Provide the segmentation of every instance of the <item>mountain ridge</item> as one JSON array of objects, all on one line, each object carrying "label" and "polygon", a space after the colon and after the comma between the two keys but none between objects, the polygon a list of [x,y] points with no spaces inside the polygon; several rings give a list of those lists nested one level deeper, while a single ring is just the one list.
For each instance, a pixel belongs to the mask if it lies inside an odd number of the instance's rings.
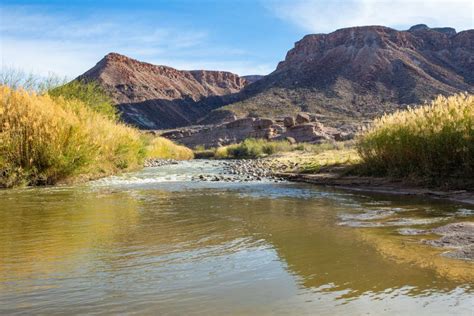
[{"label": "mountain ridge", "polygon": [[311,112],[334,122],[339,120],[359,122],[412,105],[416,105],[430,100],[439,94],[449,95],[460,92],[474,93],[474,29],[458,32],[452,28],[430,28],[422,23],[403,32],[384,26],[362,26],[340,29],[328,34],[308,34],[295,43],[273,72],[265,76],[239,76],[228,72],[210,71],[182,71],[166,66],[157,66],[140,62],[118,54],[109,54],[94,67],[79,78],[98,81],[113,97],[122,113],[125,121],[143,128],[152,129],[170,128],[195,124],[215,123],[247,116],[279,117],[304,112]]},{"label": "mountain ridge", "polygon": [[405,31],[400,31],[382,26],[365,26],[341,29],[328,34],[310,34],[305,36],[288,51],[284,61],[280,62],[275,71],[242,90],[238,102],[216,110],[208,116],[207,121],[213,121],[213,117],[223,116],[223,111],[242,116],[250,115],[269,116],[294,114],[300,111],[309,112],[347,119],[353,118],[357,120],[369,119],[387,112],[428,101],[439,94],[447,95],[459,92],[474,92],[474,29],[457,33],[451,28],[438,28],[434,30],[424,26]]},{"label": "mountain ridge", "polygon": [[[122,118],[128,123],[150,129],[171,127],[191,124],[198,118],[204,115],[214,108],[214,104],[222,104],[220,97],[238,92],[249,83],[243,78],[230,72],[222,71],[196,70],[187,71],[161,65],[156,65],[139,61],[117,53],[109,53],[92,68],[77,78],[78,80],[97,81],[112,98],[122,114]],[[197,107],[193,105],[203,99],[210,99],[207,106]]]}]

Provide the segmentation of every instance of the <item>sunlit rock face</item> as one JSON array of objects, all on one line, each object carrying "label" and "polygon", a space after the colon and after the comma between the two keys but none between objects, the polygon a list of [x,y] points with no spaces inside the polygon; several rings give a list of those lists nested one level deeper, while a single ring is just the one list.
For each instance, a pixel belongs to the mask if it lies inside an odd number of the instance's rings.
[{"label": "sunlit rock face", "polygon": [[[244,116],[250,113],[263,116],[295,114],[301,111],[321,114],[332,118],[332,121],[345,120],[353,120],[358,122],[411,105],[416,105],[432,99],[439,94],[448,95],[459,92],[474,92],[474,30],[468,30],[457,33],[453,28],[430,28],[425,25],[417,25],[404,32],[382,26],[352,27],[338,30],[329,34],[311,34],[304,37],[288,52],[285,59],[279,63],[275,71],[243,89],[238,102],[225,109]],[[211,115],[216,115],[222,110],[218,109]]]}]

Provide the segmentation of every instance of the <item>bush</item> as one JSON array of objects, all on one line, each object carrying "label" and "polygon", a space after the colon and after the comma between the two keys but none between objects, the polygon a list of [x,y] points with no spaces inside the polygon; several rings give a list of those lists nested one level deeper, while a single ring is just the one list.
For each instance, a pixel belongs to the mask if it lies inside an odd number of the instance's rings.
[{"label": "bush", "polygon": [[279,152],[291,151],[292,147],[290,143],[286,141],[270,141],[262,139],[257,139],[249,138],[238,144],[228,146],[219,148],[216,151],[215,158],[257,158],[267,156]]},{"label": "bush", "polygon": [[384,116],[374,121],[373,125],[358,138],[357,147],[367,173],[378,175],[387,175],[400,177],[419,176],[435,179],[452,176],[474,178],[474,95],[458,94],[447,98],[440,96],[430,104],[415,109],[411,109]]},{"label": "bush", "polygon": [[59,86],[48,91],[48,95],[55,97],[62,97],[69,100],[76,99],[81,101],[95,111],[105,115],[114,120],[118,119],[117,111],[111,99],[102,88],[95,82],[84,82],[76,80],[60,86]]},{"label": "bush", "polygon": [[52,184],[68,178],[81,175],[89,178],[135,168],[141,165],[144,155],[143,143],[137,130],[115,122],[103,114],[92,110],[90,106],[76,99],[68,99],[60,96],[52,97],[47,94],[41,95],[20,90],[14,90],[5,86],[0,86],[0,186],[7,187],[22,184]]},{"label": "bush", "polygon": [[192,150],[184,146],[178,145],[167,139],[162,137],[156,137],[149,135],[143,135],[142,137],[145,143],[146,158],[154,158],[171,159],[184,160],[193,159],[194,155]]}]

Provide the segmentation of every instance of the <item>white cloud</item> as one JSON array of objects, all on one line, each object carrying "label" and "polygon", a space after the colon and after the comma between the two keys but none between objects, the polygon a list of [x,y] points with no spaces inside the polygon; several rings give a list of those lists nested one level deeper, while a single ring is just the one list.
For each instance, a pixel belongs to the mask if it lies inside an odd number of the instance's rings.
[{"label": "white cloud", "polygon": [[473,28],[474,4],[473,0],[347,0],[343,1],[317,0],[280,0],[274,1],[270,0],[264,2],[265,6],[281,19],[288,21],[311,33],[326,33],[345,27],[371,25],[382,25],[402,29],[406,29],[413,25],[422,23],[434,27],[442,27],[447,26],[455,28],[459,31]]},{"label": "white cloud", "polygon": [[168,25],[164,26],[149,20],[132,20],[126,16],[83,16],[79,19],[63,14],[51,14],[36,7],[0,7],[0,49],[2,66],[15,67],[41,75],[52,73],[73,78],[89,69],[105,55],[110,52],[117,52],[141,60],[153,63],[166,65],[180,69],[211,69],[232,71],[240,74],[267,73],[274,68],[245,60],[246,54],[243,50],[211,44],[207,30],[183,28]]}]

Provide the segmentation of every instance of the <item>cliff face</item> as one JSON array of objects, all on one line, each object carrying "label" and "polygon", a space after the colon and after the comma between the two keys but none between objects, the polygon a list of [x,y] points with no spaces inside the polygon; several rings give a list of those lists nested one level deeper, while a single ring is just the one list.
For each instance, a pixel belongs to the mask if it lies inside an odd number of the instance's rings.
[{"label": "cliff face", "polygon": [[431,29],[419,26],[403,32],[380,26],[341,29],[328,35],[307,35],[288,52],[284,61],[279,64],[275,73],[288,73],[290,78],[293,72],[303,79],[311,79],[316,80],[313,85],[323,85],[332,78],[343,77],[367,87],[373,87],[380,82],[387,88],[393,90],[399,87],[395,79],[400,76],[415,77],[425,81],[425,85],[434,90],[446,91],[468,89],[472,89],[474,66],[473,56],[474,30],[466,31],[456,34],[454,29]]},{"label": "cliff face", "polygon": [[316,34],[308,35],[296,43],[294,48],[288,52],[284,61],[280,62],[274,72],[244,89],[241,93],[238,102],[223,109],[242,116],[251,113],[268,116],[291,114],[300,111],[307,111],[335,117],[360,120],[378,115],[386,111],[392,111],[410,104],[417,104],[431,99],[438,94],[451,94],[464,91],[474,92],[474,29],[457,33],[453,28],[439,28],[431,29],[424,25],[418,25],[405,32],[381,26],[354,27],[338,30],[329,34]]},{"label": "cliff face", "polygon": [[[78,78],[80,79],[95,80],[110,94],[122,113],[123,119],[127,122],[143,128],[166,128],[191,124],[198,118],[205,115],[222,102],[218,97],[235,93],[239,91],[247,84],[246,80],[230,72],[197,70],[193,71],[181,71],[170,67],[154,65],[142,62],[114,53],[109,53],[91,69]],[[201,106],[193,106],[197,102],[207,99],[206,105]]]}]

